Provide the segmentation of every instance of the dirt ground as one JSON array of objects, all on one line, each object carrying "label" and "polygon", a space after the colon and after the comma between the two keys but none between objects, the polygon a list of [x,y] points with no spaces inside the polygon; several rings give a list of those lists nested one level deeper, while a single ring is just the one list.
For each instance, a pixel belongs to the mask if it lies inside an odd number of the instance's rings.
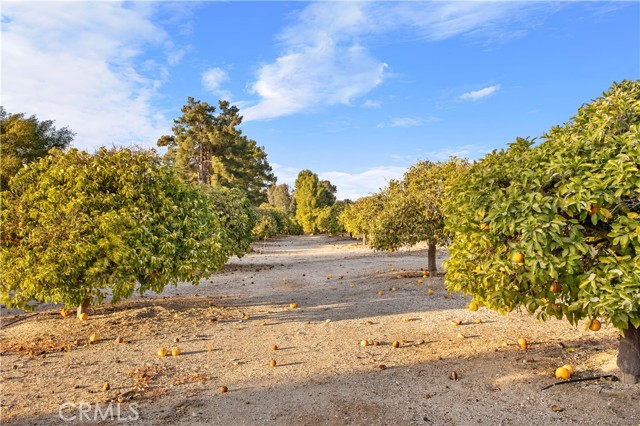
[{"label": "dirt ground", "polygon": [[[255,245],[253,254],[229,262],[222,271],[196,287],[185,285],[166,289],[162,295],[144,295],[119,304],[96,306],[87,321],[60,317],[59,308],[49,307],[30,314],[5,312],[2,318],[1,347],[2,425],[93,424],[192,425],[640,425],[640,385],[626,385],[607,379],[561,384],[542,391],[542,387],[556,383],[554,369],[568,363],[576,369],[574,379],[616,373],[617,331],[605,327],[599,332],[584,331],[583,323],[575,329],[565,321],[538,322],[533,316],[515,311],[505,316],[482,308],[475,313],[466,309],[467,298],[446,292],[442,277],[422,278],[421,268],[426,266],[426,252],[422,246],[394,253],[375,253],[351,240],[337,237],[307,236],[278,239]],[[158,357],[157,350],[178,345],[182,352],[179,356]],[[521,337],[528,339],[528,350],[521,350],[515,342]],[[92,332],[99,335],[97,343],[87,343]],[[446,250],[439,253],[439,264],[446,258]]]}]

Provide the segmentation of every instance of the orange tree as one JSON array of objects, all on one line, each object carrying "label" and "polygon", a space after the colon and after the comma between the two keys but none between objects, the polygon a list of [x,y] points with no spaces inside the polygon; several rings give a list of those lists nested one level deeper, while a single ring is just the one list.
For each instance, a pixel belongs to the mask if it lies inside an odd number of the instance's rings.
[{"label": "orange tree", "polygon": [[596,330],[602,318],[619,330],[622,336],[618,358],[618,365],[625,381],[640,381],[640,125],[640,81],[625,81],[611,87],[603,96],[580,108],[577,114],[566,125],[553,127],[538,145],[527,139],[519,139],[505,150],[495,151],[473,165],[468,174],[451,186],[445,207],[447,229],[454,235],[447,267],[446,281],[449,289],[473,294],[474,302],[502,312],[508,311],[520,305],[544,320],[551,316],[566,319],[575,325],[583,318],[589,318],[587,325]]},{"label": "orange tree", "polygon": [[340,215],[351,202],[349,199],[344,201],[337,201],[332,205],[323,207],[318,213],[316,220],[316,227],[319,232],[327,233],[331,235],[335,235],[345,231],[343,224],[339,220]]},{"label": "orange tree", "polygon": [[380,250],[395,250],[403,246],[411,246],[423,241],[428,243],[427,268],[432,274],[436,272],[436,245],[448,243],[449,237],[444,228],[444,216],[442,210],[442,206],[445,194],[445,188],[450,181],[466,172],[468,165],[466,161],[455,158],[451,158],[448,162],[440,162],[420,161],[406,172],[402,181],[391,181],[388,187],[381,192],[382,204],[382,209],[375,222],[369,243],[372,248]]},{"label": "orange tree", "polygon": [[226,224],[235,229],[231,233],[222,224],[211,189],[189,184],[180,177],[173,167],[167,165],[152,151],[121,149],[108,150],[103,148],[93,155],[73,149],[65,153],[59,150],[52,150],[48,156],[24,169],[11,180],[9,190],[2,193],[0,256],[2,271],[0,282],[0,301],[9,307],[32,308],[35,302],[63,303],[67,306],[79,306],[78,315],[93,302],[98,302],[110,295],[113,302],[150,290],[161,292],[166,284],[175,284],[180,280],[196,283],[220,268],[231,254],[242,254],[246,246],[235,241],[234,231],[250,236],[239,223],[243,215],[233,214],[234,219],[224,218]]},{"label": "orange tree", "polygon": [[253,238],[257,240],[271,238],[280,235],[301,235],[303,232],[302,227],[296,222],[283,210],[266,203],[262,203],[255,211],[257,218],[253,231]]},{"label": "orange tree", "polygon": [[362,235],[363,239],[363,244],[367,244],[367,236],[370,235],[374,228],[376,219],[382,209],[382,199],[380,193],[370,195],[360,198],[353,203],[347,205],[344,209],[338,216],[338,220],[346,231],[352,236]]}]

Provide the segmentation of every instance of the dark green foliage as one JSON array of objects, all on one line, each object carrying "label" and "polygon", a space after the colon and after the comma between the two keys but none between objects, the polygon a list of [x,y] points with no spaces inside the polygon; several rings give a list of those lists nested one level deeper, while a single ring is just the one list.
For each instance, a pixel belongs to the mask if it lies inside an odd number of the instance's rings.
[{"label": "dark green foliage", "polygon": [[70,144],[75,134],[67,127],[56,129],[52,120],[39,121],[35,116],[27,117],[23,114],[10,114],[4,108],[0,106],[0,136],[1,140],[0,151],[0,190],[7,189],[9,180],[26,165],[46,155],[50,149],[55,148],[64,149]]},{"label": "dark green foliage", "polygon": [[256,142],[244,136],[238,128],[242,121],[238,108],[230,105],[228,101],[219,101],[219,113],[215,116],[216,108],[205,102],[196,101],[189,96],[187,105],[182,107],[182,116],[174,120],[173,135],[162,136],[158,141],[158,146],[168,146],[166,158],[175,164],[189,181],[207,184],[217,187],[238,188],[246,192],[248,198],[256,206],[266,200],[265,190],[275,179],[263,147],[259,147]]},{"label": "dark green foliage", "polygon": [[[522,305],[543,319],[549,317],[566,318],[574,324],[583,317],[602,317],[621,330],[640,325],[640,151],[640,81],[627,81],[614,85],[603,96],[580,108],[576,116],[563,126],[553,127],[543,138],[543,142],[536,146],[529,139],[519,139],[505,150],[495,151],[473,165],[467,176],[452,187],[446,206],[447,227],[455,236],[451,246],[446,279],[451,289],[472,294],[479,303],[503,312]],[[514,253],[523,253],[523,262],[513,261]],[[558,283],[560,292],[550,291],[552,283]]]}]

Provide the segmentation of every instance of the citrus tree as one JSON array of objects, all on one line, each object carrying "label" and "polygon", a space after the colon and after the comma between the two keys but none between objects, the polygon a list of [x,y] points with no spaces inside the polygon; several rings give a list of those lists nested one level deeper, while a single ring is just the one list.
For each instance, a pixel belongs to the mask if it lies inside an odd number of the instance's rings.
[{"label": "citrus tree", "polygon": [[166,285],[184,281],[195,283],[222,267],[233,248],[233,238],[222,225],[212,194],[209,190],[185,182],[172,167],[167,165],[152,151],[102,148],[94,155],[74,149],[65,152],[55,150],[16,175],[11,181],[9,190],[2,193],[0,256],[2,275],[0,283],[0,299],[6,306],[32,309],[34,302],[62,303],[67,306],[79,306],[79,315],[93,302],[98,302],[111,295],[112,302],[149,290],[161,292]]},{"label": "citrus tree", "polygon": [[382,209],[382,199],[380,194],[376,193],[365,197],[361,197],[353,203],[347,205],[343,211],[339,214],[338,219],[344,228],[346,232],[348,232],[353,236],[361,235],[363,240],[363,245],[367,245],[367,237],[373,230],[375,221]]},{"label": "citrus tree", "polygon": [[223,248],[226,252],[227,257],[235,256],[241,257],[248,253],[251,249],[251,244],[253,240],[253,231],[257,219],[254,206],[247,196],[245,192],[236,188],[214,187],[206,185],[199,185],[201,190],[209,192],[212,203],[210,207],[217,215],[228,239]]},{"label": "citrus tree", "polygon": [[265,239],[274,237],[278,235],[298,235],[302,234],[302,229],[286,212],[267,203],[263,203],[256,211],[257,220],[253,229],[253,235],[254,239]]},{"label": "citrus tree", "polygon": [[637,382],[640,377],[640,81],[624,81],[611,87],[603,96],[580,108],[577,114],[566,125],[553,127],[538,145],[527,139],[519,139],[506,149],[495,151],[473,165],[466,176],[451,186],[445,207],[447,229],[454,234],[446,278],[449,289],[473,294],[475,308],[477,303],[505,313],[521,305],[544,320],[550,317],[565,318],[573,324],[586,317],[592,329],[599,329],[599,317],[619,329],[622,336],[618,358],[618,365],[626,381]]},{"label": "citrus tree", "polygon": [[316,220],[316,227],[319,232],[327,233],[332,235],[344,232],[344,227],[339,218],[340,215],[351,202],[347,200],[348,201],[337,201],[332,205],[323,207],[318,213]]},{"label": "citrus tree", "polygon": [[452,158],[446,162],[420,161],[406,172],[402,181],[391,181],[388,187],[381,192],[382,202],[382,209],[372,230],[369,244],[373,248],[379,250],[395,250],[403,246],[412,246],[419,242],[427,242],[428,246],[427,263],[427,270],[432,273],[437,272],[436,261],[436,248],[438,244],[448,243],[449,235],[444,228],[444,215],[442,209],[445,192],[445,188],[451,180],[465,173],[468,168],[468,162],[456,158]]}]

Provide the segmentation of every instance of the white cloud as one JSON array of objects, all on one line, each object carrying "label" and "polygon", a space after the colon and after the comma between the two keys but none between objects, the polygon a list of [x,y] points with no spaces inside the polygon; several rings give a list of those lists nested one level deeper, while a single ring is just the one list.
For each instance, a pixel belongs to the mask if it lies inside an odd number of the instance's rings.
[{"label": "white cloud", "polygon": [[476,101],[489,96],[496,92],[500,89],[500,85],[495,85],[487,87],[474,91],[466,92],[460,96],[460,100],[467,100]]},{"label": "white cloud", "polygon": [[381,107],[383,102],[374,100],[367,99],[369,100],[365,100],[362,106],[365,108],[372,109],[376,109]]},{"label": "white cloud", "polygon": [[[369,169],[359,173],[350,173],[338,171],[318,172],[319,179],[324,180],[329,180],[332,184],[337,186],[337,200],[350,199],[353,201],[361,197],[377,192],[388,184],[389,180],[394,179],[400,179],[406,171],[407,167],[393,166],[382,166]],[[295,180],[301,169],[290,167],[285,167],[276,163],[271,163],[272,169],[278,180],[278,184],[286,183],[293,189],[295,184]]]},{"label": "white cloud", "polygon": [[474,160],[479,159],[493,150],[487,146],[481,145],[469,144],[455,147],[445,147],[435,150],[422,152],[420,156],[421,159],[433,161],[447,161],[452,156]]},{"label": "white cloud", "polygon": [[205,71],[202,75],[202,83],[205,88],[214,95],[218,96],[223,99],[230,100],[231,96],[230,92],[221,88],[222,83],[229,80],[229,77],[227,72],[221,68],[215,67]]},{"label": "white cloud", "polygon": [[372,168],[360,173],[350,173],[335,171],[326,172],[318,174],[320,179],[329,180],[332,184],[337,186],[337,199],[350,199],[354,201],[359,198],[377,192],[388,185],[389,180],[394,179],[401,179],[407,168],[403,167],[389,166],[381,166]]},{"label": "white cloud", "polygon": [[261,66],[257,74],[257,80],[249,86],[250,92],[259,96],[258,103],[244,110],[243,114],[246,121],[268,119],[310,110],[322,105],[349,104],[355,99],[369,92],[383,81],[386,64],[373,58],[365,47],[360,44],[356,36],[362,32],[361,26],[366,24],[363,12],[365,4],[350,2],[348,3],[315,3],[305,8],[296,24],[285,29],[280,38],[285,48],[285,53],[273,62]]},{"label": "white cloud", "polygon": [[[430,42],[462,35],[479,36],[491,41],[522,35],[530,25],[528,17],[536,13],[555,11],[555,7],[545,9],[533,2],[316,2],[305,7],[296,17],[295,21],[282,31],[278,39],[283,53],[272,62],[261,64],[256,73],[256,79],[248,85],[249,93],[259,98],[242,111],[246,121],[269,119],[313,110],[326,105],[348,104],[372,91],[384,81],[387,64],[371,54],[365,43],[369,36],[403,38],[414,41],[416,37]],[[375,101],[365,101],[363,107],[377,107]]]},{"label": "white cloud", "polygon": [[59,127],[68,126],[77,133],[74,145],[85,150],[103,145],[136,143],[149,146],[154,145],[158,137],[169,130],[168,121],[151,106],[152,100],[168,75],[167,65],[156,61],[142,59],[143,51],[151,46],[167,50],[166,61],[175,63],[181,55],[173,49],[165,31],[152,22],[153,8],[150,4],[111,2],[4,2],[2,8],[2,103],[8,111],[35,114],[41,119],[53,119]]},{"label": "white cloud", "polygon": [[424,117],[401,117],[393,118],[387,123],[381,123],[376,126],[378,128],[409,127],[416,127],[437,122],[442,120],[438,118],[433,116],[426,116]]}]

